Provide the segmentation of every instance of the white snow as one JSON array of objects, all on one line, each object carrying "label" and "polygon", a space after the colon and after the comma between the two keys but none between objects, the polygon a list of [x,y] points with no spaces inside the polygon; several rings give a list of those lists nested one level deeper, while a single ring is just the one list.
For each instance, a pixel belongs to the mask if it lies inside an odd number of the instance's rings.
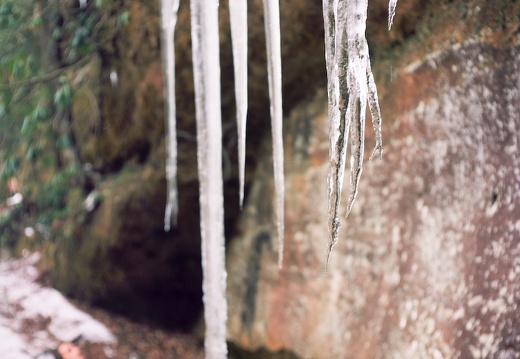
[{"label": "white snow", "polygon": [[111,84],[113,90],[117,89],[118,83],[118,75],[116,70],[114,69],[113,68],[110,72],[109,76]]},{"label": "white snow", "polygon": [[247,19],[247,0],[230,0],[229,4],[233,54],[235,83],[235,93],[237,112],[238,149],[239,159],[239,200],[240,206],[242,209],[244,194],[245,162],[246,127],[248,102],[248,82],[247,78],[248,74],[247,61],[248,32]]},{"label": "white snow", "polygon": [[111,343],[115,341],[115,337],[104,325],[78,309],[73,305],[55,289],[43,287],[35,282],[38,275],[35,265],[39,259],[39,254],[35,253],[23,258],[15,260],[11,259],[0,263],[0,359],[18,359],[33,358],[46,350],[55,348],[59,342],[72,340],[80,335],[85,339],[91,342],[104,343]]},{"label": "white snow", "polygon": [[282,98],[281,55],[280,34],[280,25],[279,4],[278,0],[263,0],[267,52],[268,72],[269,92],[271,104],[271,121],[273,144],[273,154],[274,176],[276,204],[276,221],[278,241],[278,264],[281,269],[283,262],[284,230],[284,170],[283,137],[282,131],[283,123]]},{"label": "white snow", "polygon": [[206,359],[222,359],[227,357],[226,334],[227,308],[226,293],[226,279],[224,237],[222,158],[222,135],[221,120],[219,44],[218,13],[218,0],[191,0],[191,22],[195,95],[198,149],[197,147],[200,195],[203,283],[203,298],[206,328],[205,339]]},{"label": "white snow", "polygon": [[169,231],[172,223],[176,224],[178,212],[177,173],[177,150],[176,127],[175,77],[175,63],[174,40],[174,35],[179,5],[179,0],[161,0],[161,17],[163,41],[162,40],[164,62],[163,66],[165,75],[166,91],[165,107],[166,111],[166,132],[167,154],[166,172],[167,186],[167,198],[165,212],[165,222],[164,227],[165,231]]},{"label": "white snow", "polygon": [[34,228],[30,227],[25,227],[24,230],[24,235],[27,237],[33,237],[35,233],[35,232]]},{"label": "white snow", "polygon": [[7,207],[16,206],[14,205],[20,204],[23,200],[23,195],[20,193],[16,193],[11,197],[7,198],[6,202],[5,202]]}]

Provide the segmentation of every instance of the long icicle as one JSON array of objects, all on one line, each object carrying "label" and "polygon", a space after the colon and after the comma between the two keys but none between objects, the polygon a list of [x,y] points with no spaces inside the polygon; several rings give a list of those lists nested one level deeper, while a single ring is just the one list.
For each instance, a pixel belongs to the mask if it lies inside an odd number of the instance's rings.
[{"label": "long icicle", "polygon": [[191,18],[196,111],[197,133],[197,150],[200,192],[201,235],[202,243],[203,291],[204,313],[206,326],[205,339],[205,353],[207,359],[223,359],[227,357],[226,334],[227,306],[226,297],[226,272],[225,265],[224,232],[222,161],[222,139],[221,116],[218,11],[218,0],[191,0]]},{"label": "long icicle", "polygon": [[337,243],[340,223],[339,216],[341,197],[345,168],[347,147],[351,118],[347,114],[347,107],[349,96],[346,79],[346,74],[348,63],[348,58],[345,47],[340,46],[346,39],[346,32],[338,18],[338,13],[344,13],[344,2],[337,0],[326,0],[324,4],[324,13],[326,32],[326,56],[328,81],[329,113],[329,155],[328,198],[329,205],[328,210],[329,231],[330,235],[327,249],[326,272],[333,246]]},{"label": "long icicle", "polygon": [[368,60],[367,67],[367,77],[368,99],[369,107],[371,115],[373,128],[374,129],[376,145],[370,157],[370,162],[379,152],[379,159],[382,160],[383,151],[382,136],[382,118],[379,104],[378,99],[377,89],[372,71],[370,62]]},{"label": "long icicle", "polygon": [[332,248],[337,243],[340,223],[339,218],[339,212],[346,157],[346,149],[350,129],[351,143],[351,160],[350,193],[347,205],[347,216],[351,211],[359,189],[359,183],[362,171],[364,152],[364,131],[367,101],[369,105],[376,138],[376,147],[371,157],[377,154],[382,155],[381,118],[376,87],[370,65],[368,46],[365,35],[366,27],[368,0],[326,0],[323,7],[325,24],[327,73],[328,77],[330,146],[329,195],[329,229],[330,233],[326,264],[326,271],[328,265]]},{"label": "long icicle", "polygon": [[284,169],[283,136],[282,130],[283,124],[282,99],[281,54],[280,37],[280,23],[279,4],[278,0],[263,0],[267,53],[268,72],[269,92],[271,104],[270,108],[271,112],[271,121],[273,144],[273,159],[276,205],[276,220],[278,240],[278,265],[280,269],[283,264],[284,230]]},{"label": "long icicle", "polygon": [[162,47],[163,59],[163,67],[166,98],[165,98],[166,122],[166,130],[167,156],[166,169],[167,191],[167,197],[164,222],[164,230],[169,231],[172,224],[176,225],[178,213],[177,167],[177,150],[176,127],[176,111],[175,88],[175,59],[174,36],[179,5],[179,0],[161,0]]},{"label": "long icicle", "polygon": [[241,209],[243,205],[245,174],[245,160],[246,128],[248,101],[248,85],[247,78],[248,74],[247,61],[248,32],[247,29],[247,0],[230,0],[229,4],[233,55],[235,84],[235,94],[237,113],[238,150],[239,160],[239,202]]}]

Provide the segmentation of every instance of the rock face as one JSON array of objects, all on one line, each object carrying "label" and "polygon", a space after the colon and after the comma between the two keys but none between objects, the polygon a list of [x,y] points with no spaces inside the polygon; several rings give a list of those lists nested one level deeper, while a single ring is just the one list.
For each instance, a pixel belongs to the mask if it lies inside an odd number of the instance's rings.
[{"label": "rock face", "polygon": [[[109,4],[114,13],[104,14],[115,27],[117,14],[126,11],[131,21],[117,31],[103,33],[99,50],[83,68],[68,74],[75,90],[72,105],[72,128],[81,163],[90,169],[86,191],[98,200],[95,208],[86,214],[80,209],[83,219],[69,218],[72,222],[71,238],[59,238],[47,257],[55,285],[72,296],[86,299],[137,319],[175,328],[189,329],[197,320],[202,308],[198,183],[197,178],[195,117],[191,55],[189,1],[181,0],[176,37],[176,69],[178,152],[179,215],[177,227],[165,234],[163,222],[166,196],[163,91],[160,45],[160,24],[159,1],[142,0]],[[326,81],[321,30],[321,4],[291,0],[282,5],[281,14],[286,20],[282,26],[283,40],[285,108],[290,109]],[[246,183],[250,183],[258,157],[257,148],[270,127],[262,1],[251,2],[249,9],[249,95],[249,112]],[[220,4],[223,134],[224,155],[226,236],[231,238],[239,214],[238,197],[238,181],[232,57],[227,1]]]},{"label": "rock face", "polygon": [[[366,163],[360,192],[349,220],[342,224],[341,240],[333,252],[328,277],[323,276],[327,237],[326,219],[326,182],[328,150],[325,91],[316,91],[325,85],[321,2],[292,0],[282,2],[281,14],[285,114],[300,104],[286,120],[286,246],[284,270],[277,270],[273,238],[271,154],[270,144],[261,142],[270,129],[261,0],[249,2],[250,88],[246,182],[249,188],[246,206],[228,252],[229,339],[243,348],[290,349],[299,355],[320,358],[467,358],[518,358],[520,248],[518,146],[519,108],[518,1],[400,1],[392,32],[386,32],[387,0],[370,0],[368,36],[382,106],[386,149],[383,162]],[[97,206],[74,227],[67,249],[60,240],[51,252],[53,278],[61,289],[139,318],[174,327],[189,328],[198,318],[201,307],[201,285],[198,192],[188,1],[182,1],[176,33],[180,210],[179,227],[165,234],[162,223],[165,198],[162,81],[160,60],[159,1],[136,0],[118,3],[132,21],[117,34],[100,40],[101,48],[89,64],[70,76],[75,92],[72,107],[72,127],[82,164],[91,163],[94,172],[88,190],[98,195]],[[226,234],[230,239],[239,215],[232,63],[226,1],[220,5],[225,192]],[[111,83],[111,74],[117,74],[117,84]]]},{"label": "rock face", "polygon": [[520,42],[517,34],[482,26],[480,32],[468,37],[466,25],[448,31],[460,40],[437,44],[417,61],[417,52],[409,52],[396,60],[397,66],[386,70],[393,80],[381,85],[385,151],[382,161],[366,162],[358,198],[348,219],[343,221],[338,245],[334,248],[327,277],[324,272],[327,237],[327,216],[328,128],[324,93],[319,92],[314,101],[301,106],[286,121],[286,241],[283,270],[277,270],[270,162],[266,159],[259,165],[239,227],[239,233],[231,245],[228,256],[229,339],[239,345],[252,349],[262,347],[272,350],[286,348],[305,358],[518,358],[520,351],[520,206],[520,162],[519,158],[520,100]]}]

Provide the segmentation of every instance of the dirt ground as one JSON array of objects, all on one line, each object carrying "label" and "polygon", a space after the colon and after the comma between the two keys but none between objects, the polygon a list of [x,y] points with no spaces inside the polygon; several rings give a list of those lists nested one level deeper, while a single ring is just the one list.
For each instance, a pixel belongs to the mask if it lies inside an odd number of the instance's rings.
[{"label": "dirt ground", "polygon": [[127,319],[99,309],[94,309],[86,306],[79,303],[75,303],[76,306],[107,326],[117,339],[116,344],[104,344],[84,342],[80,340],[78,344],[82,351],[85,359],[173,359],[177,358],[182,359],[202,359],[204,356],[203,343],[199,341],[192,336],[185,334],[168,332],[157,329],[150,328],[149,326],[132,322]]}]

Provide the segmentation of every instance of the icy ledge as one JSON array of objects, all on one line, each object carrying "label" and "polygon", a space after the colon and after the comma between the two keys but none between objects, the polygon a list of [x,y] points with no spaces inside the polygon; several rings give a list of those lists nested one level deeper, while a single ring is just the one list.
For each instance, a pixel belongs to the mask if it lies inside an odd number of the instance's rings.
[{"label": "icy ledge", "polygon": [[41,286],[35,282],[38,276],[38,271],[35,265],[41,257],[38,253],[34,253],[24,258],[18,259],[10,259],[0,263],[0,358],[7,359],[32,359],[48,349],[56,347],[60,342],[69,341],[81,335],[85,340],[95,343],[112,343],[117,340],[104,325],[71,304],[61,293],[54,289]]}]

